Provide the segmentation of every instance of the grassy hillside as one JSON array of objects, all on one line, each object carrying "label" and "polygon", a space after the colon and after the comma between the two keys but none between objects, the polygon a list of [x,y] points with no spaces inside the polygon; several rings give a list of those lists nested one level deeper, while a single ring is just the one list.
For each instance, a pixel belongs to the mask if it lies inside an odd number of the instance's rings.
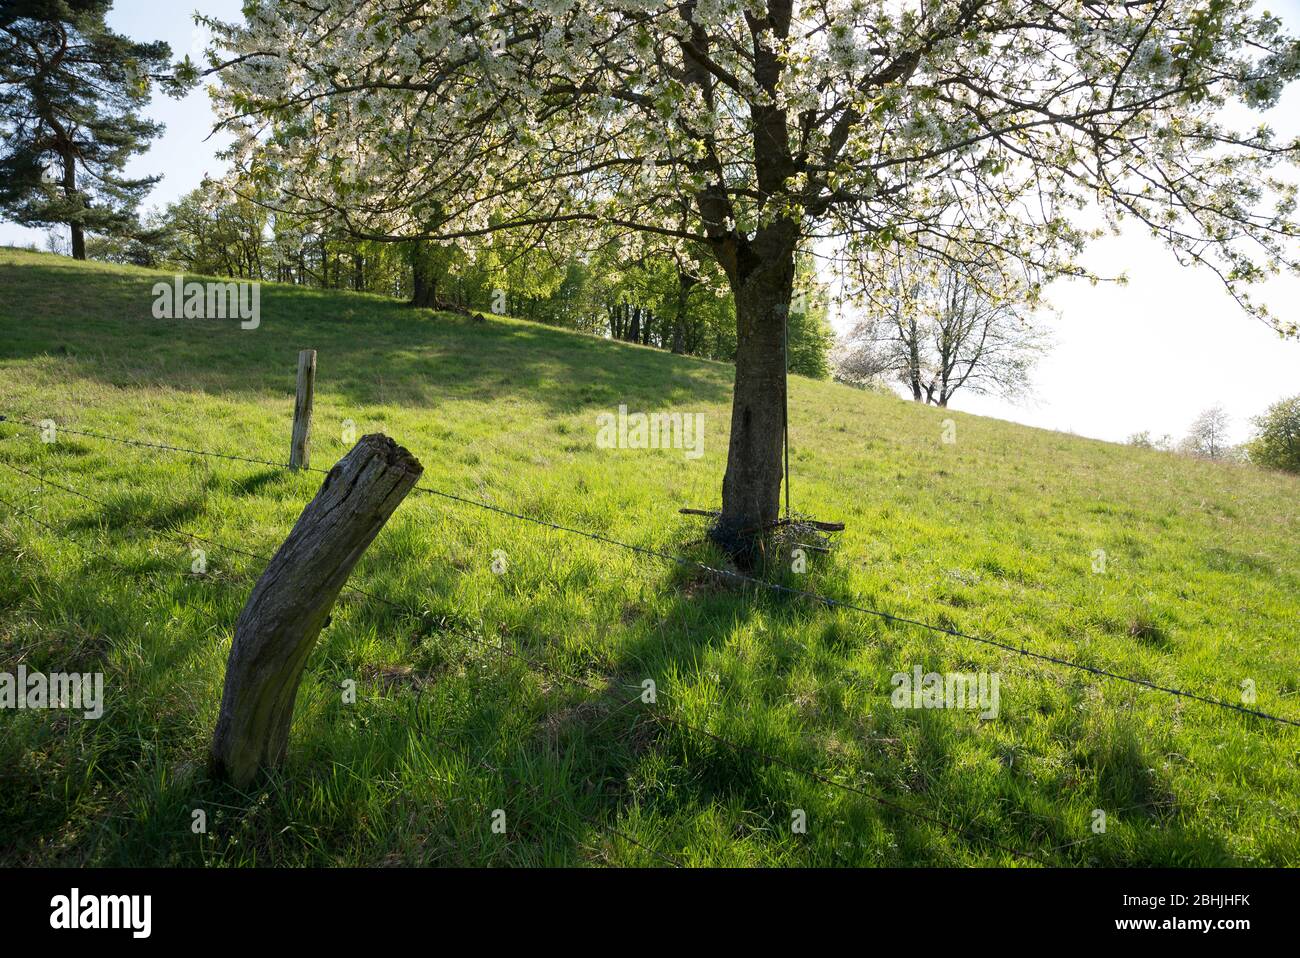
[{"label": "grassy hillside", "polygon": [[[101,499],[102,507],[0,468],[0,496],[34,512],[48,529],[0,505],[0,669],[104,671],[108,688],[102,720],[56,711],[0,711],[0,861],[12,864],[658,864],[763,865],[1024,864],[1006,846],[1064,865],[1300,863],[1300,730],[1023,658],[969,641],[778,595],[739,590],[652,558],[422,494],[408,498],[358,567],[353,583],[425,616],[346,592],[306,667],[287,767],[249,794],[208,781],[204,766],[235,617],[262,562],[210,545],[207,577],[190,576],[191,550],[161,530],[182,530],[263,555],[277,548],[322,477],[66,436],[47,447],[33,431],[0,423],[0,459]],[[278,461],[287,458],[297,350],[319,350],[313,465],[328,466],[345,451],[344,423],[394,436],[425,464],[424,484],[635,543],[718,562],[680,506],[716,506],[726,450],[731,368],[505,319],[482,322],[418,311],[374,296],[263,286],[260,329],[242,331],[234,321],[153,319],[150,272],[0,249],[0,413],[127,437]],[[1300,719],[1300,481],[1247,468],[1194,461],[907,403],[826,383],[795,380],[791,402],[795,510],[848,523],[833,550],[784,583],[1233,702],[1250,678],[1262,710]],[[894,709],[891,674],[922,670],[1000,673],[1000,715],[986,722],[970,711]],[[597,449],[596,416],[625,404],[633,411],[703,412],[706,451]],[[769,762],[658,717],[667,715],[790,764]],[[657,705],[636,700],[645,677],[658,683]],[[493,550],[505,550],[507,573],[492,573]],[[791,832],[794,810],[807,813],[807,833]],[[1093,833],[1094,809],[1107,812],[1106,832]],[[492,831],[493,810],[505,810],[505,834]],[[946,418],[955,421],[956,443],[942,442]],[[342,701],[346,681],[357,682],[356,704]],[[885,805],[826,780],[879,794]],[[190,828],[201,808],[208,833]]]}]

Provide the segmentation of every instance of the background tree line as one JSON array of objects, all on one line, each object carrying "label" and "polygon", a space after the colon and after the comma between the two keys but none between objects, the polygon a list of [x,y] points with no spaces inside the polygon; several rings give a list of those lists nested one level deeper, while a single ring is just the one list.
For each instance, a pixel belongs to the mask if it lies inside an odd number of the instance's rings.
[{"label": "background tree line", "polygon": [[[733,362],[736,340],[734,299],[719,268],[711,258],[687,255],[672,246],[626,249],[611,241],[577,254],[515,244],[498,235],[486,246],[418,240],[398,243],[358,239],[338,230],[276,211],[241,188],[209,181],[170,205],[113,236],[90,234],[86,247],[89,258],[189,273],[375,293],[407,299],[417,307],[507,315],[685,354]],[[808,259],[799,265],[800,298],[790,317],[790,371],[818,378],[828,377],[834,336],[827,319],[827,297]]]}]

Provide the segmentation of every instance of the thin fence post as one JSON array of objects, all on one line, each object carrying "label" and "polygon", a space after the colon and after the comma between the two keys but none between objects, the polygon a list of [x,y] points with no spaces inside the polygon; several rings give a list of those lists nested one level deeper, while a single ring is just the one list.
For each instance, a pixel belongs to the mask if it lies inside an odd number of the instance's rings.
[{"label": "thin fence post", "polygon": [[409,452],[384,435],[366,435],[333,468],[259,578],[237,620],[227,667],[220,710],[211,750],[213,772],[243,787],[250,783],[260,769],[278,766],[286,753],[295,699],[306,660],[355,564],[420,477],[424,468]]},{"label": "thin fence post", "polygon": [[316,351],[311,349],[299,351],[297,377],[297,385],[289,465],[294,470],[308,467],[310,456],[310,431],[316,369]]}]

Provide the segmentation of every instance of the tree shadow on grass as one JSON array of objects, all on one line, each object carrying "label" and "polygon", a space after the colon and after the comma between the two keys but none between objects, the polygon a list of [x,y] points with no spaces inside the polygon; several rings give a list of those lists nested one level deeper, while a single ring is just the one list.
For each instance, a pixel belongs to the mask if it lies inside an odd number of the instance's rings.
[{"label": "tree shadow on grass", "polygon": [[[657,751],[653,807],[672,821],[726,807],[748,809],[734,837],[755,836],[776,859],[815,864],[951,865],[954,851],[977,859],[1017,857],[1057,864],[1170,865],[1191,862],[1216,866],[1233,861],[1222,838],[1183,823],[1172,786],[1152,772],[1161,762],[1132,730],[1121,730],[1081,760],[1095,772],[1097,805],[1122,812],[1124,823],[1142,825],[1122,843],[1080,842],[1080,818],[1036,783],[1016,779],[1009,770],[991,781],[995,795],[965,787],[953,771],[959,751],[979,747],[979,729],[949,714],[925,713],[897,719],[920,728],[906,765],[884,755],[853,772],[811,742],[796,746],[755,708],[737,701],[725,678],[719,683],[719,723],[695,722],[716,737],[655,718],[656,706],[613,709],[618,703],[606,694],[565,722],[566,754],[575,757],[574,780],[585,782],[588,811],[616,822],[619,808],[647,803],[637,773],[645,751]],[[708,588],[680,572],[670,579],[684,598],[632,641],[619,646],[613,670],[633,690],[644,675],[690,674],[735,631],[761,618],[769,628],[797,632],[808,620],[808,601],[793,597],[740,595],[722,587]],[[809,790],[848,794],[846,841],[817,847],[810,860],[789,836],[791,810]],[[880,828],[891,837],[867,849],[856,838]],[[771,687],[747,690],[777,708]],[[845,641],[834,629],[823,630],[832,643]],[[588,737],[598,722],[601,731],[593,749]],[[848,787],[838,790],[821,779],[831,779]]]},{"label": "tree shadow on grass", "polygon": [[[672,689],[657,690],[666,699],[657,705],[637,700],[645,677],[694,672],[702,659],[725,646],[731,633],[760,617],[770,620],[805,617],[807,603],[790,598],[762,601],[676,573],[668,579],[682,599],[616,651],[611,688],[544,720],[533,747],[538,762],[563,754],[575,789],[563,798],[589,818],[616,824],[623,810],[645,806],[679,824],[722,808],[742,807],[750,812],[731,824],[739,830],[733,837],[757,842],[778,858],[798,861],[802,851],[790,836],[790,815],[799,795],[824,788],[816,777],[827,774],[825,762],[806,748],[794,754],[765,728],[738,720],[732,709],[721,734],[708,735],[656,714],[673,714]],[[928,851],[930,827],[861,796],[869,814],[853,811],[854,823],[868,828],[873,817],[886,824],[897,847],[913,857],[895,863],[940,863],[945,859]],[[544,652],[548,637],[524,630],[515,637],[526,655],[537,657]],[[640,774],[646,757],[655,768],[653,794],[648,796]],[[823,865],[833,853],[825,846],[817,852]],[[654,851],[672,857],[676,849],[661,846]],[[793,766],[816,774],[806,779]]]}]

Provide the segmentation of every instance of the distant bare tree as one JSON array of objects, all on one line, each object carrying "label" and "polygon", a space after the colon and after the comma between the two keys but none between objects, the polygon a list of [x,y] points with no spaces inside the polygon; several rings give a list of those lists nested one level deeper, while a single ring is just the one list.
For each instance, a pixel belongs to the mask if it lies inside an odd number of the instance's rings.
[{"label": "distant bare tree", "polygon": [[1202,412],[1190,426],[1188,434],[1181,444],[1181,450],[1191,455],[1214,460],[1224,460],[1232,457],[1233,450],[1228,438],[1231,423],[1231,419],[1222,406],[1216,405]]},{"label": "distant bare tree", "polygon": [[850,382],[901,381],[916,401],[944,407],[959,389],[1011,398],[1029,391],[1031,367],[1051,343],[1045,335],[1030,324],[1028,316],[1038,301],[1036,284],[1008,274],[998,264],[972,264],[912,250],[894,249],[875,277],[864,279],[869,315],[850,331],[838,357],[837,378]]}]

